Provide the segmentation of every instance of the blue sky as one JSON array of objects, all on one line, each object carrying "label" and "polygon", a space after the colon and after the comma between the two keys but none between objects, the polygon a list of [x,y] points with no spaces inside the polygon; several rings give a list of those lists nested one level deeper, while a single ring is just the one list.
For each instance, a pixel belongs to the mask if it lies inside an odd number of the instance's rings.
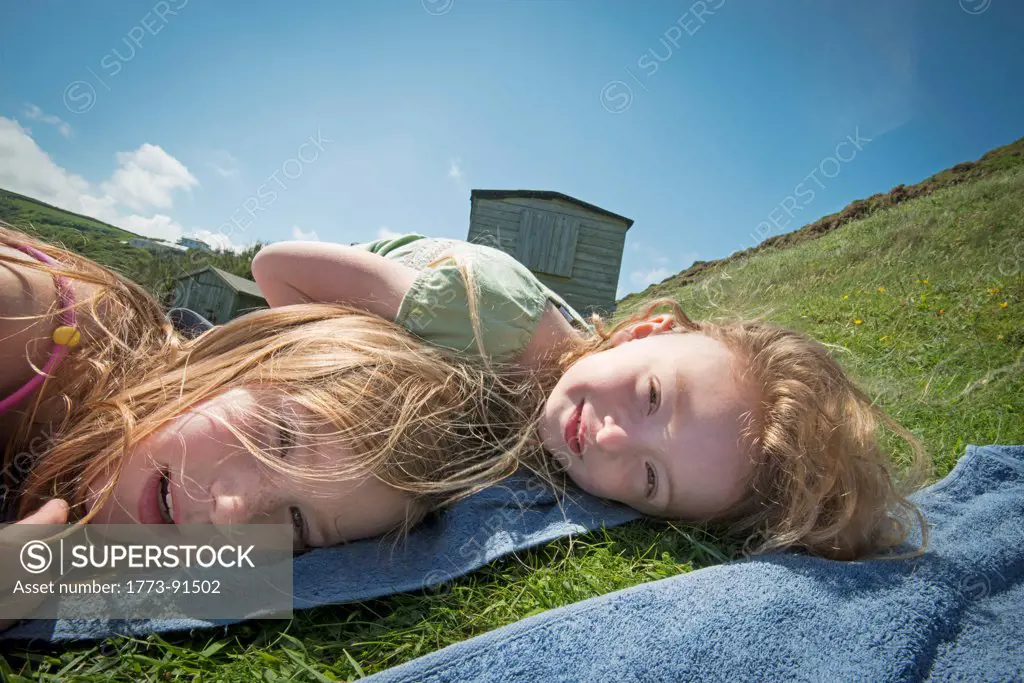
[{"label": "blue sky", "polygon": [[222,245],[301,238],[347,243],[405,231],[466,239],[470,188],[558,190],[636,220],[627,235],[619,284],[620,296],[679,271],[697,259],[719,258],[839,209],[852,200],[912,182],[1024,136],[1024,4],[1014,0],[818,1],[764,3],[579,0],[413,0],[215,3],[202,0],[84,3],[39,0],[7,5],[0,31],[0,186],[154,236],[196,235]]}]

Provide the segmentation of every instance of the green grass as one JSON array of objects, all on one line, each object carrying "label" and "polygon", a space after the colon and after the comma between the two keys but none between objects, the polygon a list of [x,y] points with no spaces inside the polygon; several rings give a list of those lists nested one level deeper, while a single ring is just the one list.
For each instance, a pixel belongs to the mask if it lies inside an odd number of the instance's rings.
[{"label": "green grass", "polygon": [[[749,258],[721,265],[674,294],[691,317],[764,315],[776,323],[806,332],[823,342],[880,405],[924,441],[941,477],[950,470],[967,443],[1024,443],[1024,389],[1021,382],[1024,321],[1024,171],[1024,166],[983,180],[958,185],[875,214],[818,238],[786,249],[764,250]],[[640,304],[633,301],[618,313],[625,316]]]},{"label": "green grass", "polygon": [[[780,249],[768,248],[709,268],[696,280],[670,291],[693,317],[727,314],[762,315],[821,339],[884,409],[921,438],[934,461],[937,478],[947,474],[968,443],[1024,443],[1022,364],[1024,325],[1024,166],[1009,162],[1000,170],[873,213],[817,238]],[[135,639],[116,638],[97,644],[4,655],[0,669],[9,680],[111,681],[238,680],[342,680],[358,678],[537,613],[611,591],[708,566],[738,556],[738,548],[722,546],[699,529],[640,522],[516,554],[437,590],[360,603],[298,612],[292,622],[251,622],[222,630]],[[641,303],[635,296],[619,308],[621,317]],[[904,448],[887,437],[898,456]]]},{"label": "green grass", "polygon": [[134,247],[122,242],[141,236],[97,220],[63,210],[29,197],[0,189],[0,219],[26,233],[89,258],[141,285],[160,300],[170,301],[176,278],[199,269],[208,264],[244,278],[251,279],[251,260],[263,245],[257,242],[240,253],[223,250],[209,252],[193,249],[186,252],[156,255],[145,249]]}]

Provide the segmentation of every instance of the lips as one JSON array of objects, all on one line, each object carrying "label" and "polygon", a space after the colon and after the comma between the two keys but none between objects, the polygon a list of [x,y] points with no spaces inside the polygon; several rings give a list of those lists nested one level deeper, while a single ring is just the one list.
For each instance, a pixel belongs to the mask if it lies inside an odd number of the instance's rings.
[{"label": "lips", "polygon": [[158,469],[144,487],[139,503],[138,516],[142,524],[163,524],[159,500],[162,477],[162,472]]},{"label": "lips", "polygon": [[174,524],[173,520],[165,510],[163,505],[164,487],[168,487],[167,496],[171,495],[169,488],[170,484],[169,478],[162,469],[158,469],[146,484],[139,502],[138,516],[142,524]]},{"label": "lips", "polygon": [[564,431],[564,436],[567,446],[572,453],[576,455],[581,455],[583,442],[582,433],[582,409],[585,401],[581,401],[570,416]]}]

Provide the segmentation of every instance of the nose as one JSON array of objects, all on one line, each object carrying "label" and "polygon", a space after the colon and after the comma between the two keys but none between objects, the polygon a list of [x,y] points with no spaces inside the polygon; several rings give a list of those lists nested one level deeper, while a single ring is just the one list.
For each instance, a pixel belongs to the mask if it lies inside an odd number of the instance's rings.
[{"label": "nose", "polygon": [[594,435],[595,452],[591,454],[585,451],[584,459],[593,478],[590,484],[593,488],[591,492],[613,500],[625,501],[632,492],[631,483],[635,481],[634,470],[639,460],[633,457],[628,457],[633,440],[624,428],[616,423],[612,417],[605,417]]},{"label": "nose", "polygon": [[615,423],[612,417],[606,415],[594,438],[595,442],[601,450],[610,453],[616,453],[627,447],[629,437],[625,430],[620,426]]},{"label": "nose", "polygon": [[213,497],[213,508],[211,512],[211,523],[217,525],[243,524],[247,522],[252,514],[251,507],[243,495],[235,493],[214,492]]},{"label": "nose", "polygon": [[260,523],[268,508],[273,502],[274,495],[260,487],[254,486],[255,482],[231,480],[225,477],[214,482],[210,489],[211,497],[210,523],[217,525],[247,524]]}]

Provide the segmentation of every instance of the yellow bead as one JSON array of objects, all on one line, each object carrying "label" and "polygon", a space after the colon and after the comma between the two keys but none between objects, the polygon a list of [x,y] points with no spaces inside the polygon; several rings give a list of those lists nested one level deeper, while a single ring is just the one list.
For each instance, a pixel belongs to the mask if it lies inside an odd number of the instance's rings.
[{"label": "yellow bead", "polygon": [[65,345],[70,349],[75,347],[80,342],[80,333],[75,327],[67,326],[60,326],[54,330],[53,337],[54,344]]}]

